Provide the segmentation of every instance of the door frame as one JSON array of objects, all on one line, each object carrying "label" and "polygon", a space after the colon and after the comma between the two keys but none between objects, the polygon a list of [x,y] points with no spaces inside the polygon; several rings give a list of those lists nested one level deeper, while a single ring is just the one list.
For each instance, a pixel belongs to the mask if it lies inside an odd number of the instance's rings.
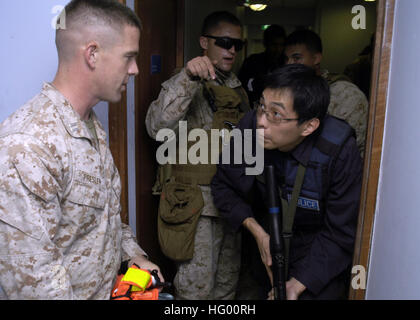
[{"label": "door frame", "polygon": [[[119,172],[121,179],[121,198],[120,202],[121,206],[121,219],[123,223],[127,224],[129,223],[128,210],[128,167],[127,136],[127,96],[126,91],[123,92],[121,100],[116,103],[109,103],[108,113],[109,137],[109,146],[116,166]],[[126,0],[117,0],[122,4],[126,5]]]},{"label": "door frame", "polygon": [[[128,204],[129,200],[128,191],[128,167],[127,116],[127,93],[123,92],[121,101],[114,103],[109,103],[108,115],[109,135],[109,146],[114,159],[114,162],[120,174],[121,180],[121,218],[123,223],[129,224]],[[184,63],[184,28],[185,6],[185,0],[176,0],[177,4],[177,32],[176,55],[176,67],[179,68],[183,67]],[[135,7],[133,11],[138,12],[139,0],[135,0],[134,3]],[[135,95],[137,95],[137,86],[138,80],[136,77],[135,82]],[[126,5],[126,0],[117,0],[122,4]],[[137,97],[135,97],[135,104],[139,103]],[[134,110],[138,110],[137,105],[136,105]],[[138,125],[136,122],[136,129]]]},{"label": "door frame", "polygon": [[[369,261],[374,221],[375,217],[378,185],[380,172],[386,110],[391,67],[391,54],[393,37],[394,17],[396,2],[395,0],[379,0],[377,7],[377,24],[371,84],[371,95],[369,109],[369,115],[367,133],[362,188],[354,255],[353,262],[353,266],[359,265],[365,267],[366,275],[368,277]],[[365,299],[366,289],[355,289],[350,285],[349,299],[354,300],[361,300]]]}]

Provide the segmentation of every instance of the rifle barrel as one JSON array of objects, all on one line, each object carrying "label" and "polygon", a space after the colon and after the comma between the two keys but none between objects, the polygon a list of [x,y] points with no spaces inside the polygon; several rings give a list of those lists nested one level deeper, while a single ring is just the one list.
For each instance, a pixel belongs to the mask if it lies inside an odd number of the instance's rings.
[{"label": "rifle barrel", "polygon": [[285,270],[284,240],[282,236],[282,209],[280,203],[280,199],[274,171],[274,167],[271,165],[265,167],[265,176],[268,198],[268,202],[270,231],[270,247],[272,258],[273,284],[274,292],[274,298],[277,300],[286,300],[286,279]]}]

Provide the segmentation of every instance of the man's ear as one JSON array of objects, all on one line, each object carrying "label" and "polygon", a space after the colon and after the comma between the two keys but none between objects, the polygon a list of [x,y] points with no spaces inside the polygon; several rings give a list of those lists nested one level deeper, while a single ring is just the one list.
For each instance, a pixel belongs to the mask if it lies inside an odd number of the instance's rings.
[{"label": "man's ear", "polygon": [[310,120],[305,122],[303,125],[304,127],[301,135],[305,137],[310,135],[318,129],[320,125],[320,121],[318,118],[314,118]]},{"label": "man's ear", "polygon": [[322,54],[323,53],[316,53],[314,54],[315,60],[315,65],[320,65],[323,57]]},{"label": "man's ear", "polygon": [[99,46],[97,42],[93,41],[91,42],[89,42],[84,49],[84,56],[86,64],[92,69],[95,69],[97,61],[98,61],[98,52]]},{"label": "man's ear", "polygon": [[201,48],[204,50],[207,50],[208,48],[208,38],[203,36],[201,36],[199,40]]}]

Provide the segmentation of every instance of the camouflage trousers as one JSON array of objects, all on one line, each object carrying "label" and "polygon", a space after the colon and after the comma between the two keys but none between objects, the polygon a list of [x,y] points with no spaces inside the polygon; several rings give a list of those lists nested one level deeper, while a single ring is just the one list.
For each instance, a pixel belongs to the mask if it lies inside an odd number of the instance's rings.
[{"label": "camouflage trousers", "polygon": [[195,237],[194,252],[193,260],[177,264],[177,273],[174,280],[175,292],[175,296],[177,300],[234,300],[240,271],[241,253],[241,234],[232,232],[227,230],[227,226],[222,218],[213,216],[200,216]]}]

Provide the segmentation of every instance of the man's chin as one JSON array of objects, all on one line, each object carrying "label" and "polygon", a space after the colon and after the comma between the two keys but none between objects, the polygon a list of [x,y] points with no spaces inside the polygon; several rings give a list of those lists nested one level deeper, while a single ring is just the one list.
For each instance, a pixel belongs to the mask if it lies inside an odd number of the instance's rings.
[{"label": "man's chin", "polygon": [[233,68],[233,64],[223,64],[219,66],[216,66],[222,71],[227,73],[231,72],[232,68]]},{"label": "man's chin", "polygon": [[271,143],[264,143],[264,149],[267,150],[273,150],[277,149],[277,147]]},{"label": "man's chin", "polygon": [[106,101],[110,103],[118,103],[120,102],[122,98],[122,94],[121,93],[118,95],[113,96],[115,97],[109,97],[106,99],[103,100]]}]

